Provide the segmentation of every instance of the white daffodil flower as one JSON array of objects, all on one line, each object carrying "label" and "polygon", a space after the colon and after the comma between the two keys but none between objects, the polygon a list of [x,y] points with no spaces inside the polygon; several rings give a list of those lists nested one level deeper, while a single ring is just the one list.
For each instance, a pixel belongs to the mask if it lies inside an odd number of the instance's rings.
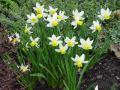
[{"label": "white daffodil flower", "polygon": [[89,38],[86,39],[88,40],[80,39],[80,41],[81,45],[77,45],[80,47],[86,50],[89,50],[93,48],[92,46],[93,40],[91,42]]},{"label": "white daffodil flower", "polygon": [[73,15],[74,20],[75,19],[79,18],[79,20],[84,20],[83,14],[84,16],[84,11],[78,12],[77,8],[75,11],[74,9],[72,13]]},{"label": "white daffodil flower", "polygon": [[70,58],[74,61],[74,65],[75,65],[79,68],[83,67],[83,66],[84,63],[88,63],[88,61],[85,61],[85,54],[83,54],[80,56],[76,55],[75,58]]},{"label": "white daffodil flower", "polygon": [[83,21],[84,19],[83,14],[84,16],[84,11],[78,12],[77,8],[76,10],[72,12],[73,14],[74,21],[72,21],[71,25],[75,26],[74,27],[74,30],[79,24],[79,26],[83,25]]},{"label": "white daffodil flower", "polygon": [[21,64],[21,66],[17,66],[20,70],[23,74],[24,73],[30,70],[29,67],[29,65],[25,65]]},{"label": "white daffodil flower", "polygon": [[98,90],[98,85],[96,85],[95,90]]},{"label": "white daffodil flower", "polygon": [[68,46],[69,47],[73,47],[77,44],[79,43],[77,42],[76,41],[76,37],[74,35],[74,37],[70,39],[69,37],[66,37],[65,41]]},{"label": "white daffodil flower", "polygon": [[32,8],[36,11],[38,19],[39,18],[46,17],[47,15],[47,13],[45,13],[46,9],[45,10],[44,5],[40,5],[39,3],[36,3],[36,7],[34,7]]},{"label": "white daffodil flower", "polygon": [[97,31],[101,31],[102,29],[101,25],[97,19],[97,21],[93,21],[93,25],[89,28],[93,30],[93,32]]},{"label": "white daffodil flower", "polygon": [[53,16],[49,15],[46,20],[50,23],[47,24],[47,27],[54,27],[58,25],[59,21],[57,17],[58,17],[57,13],[56,12]]},{"label": "white daffodil flower", "polygon": [[67,44],[63,46],[62,44],[59,44],[59,49],[55,49],[56,52],[63,54],[65,54],[68,48]]},{"label": "white daffodil flower", "polygon": [[34,47],[35,46],[38,48],[39,47],[38,42],[40,38],[38,37],[33,39],[31,36],[30,39],[31,41],[30,46]]},{"label": "white daffodil flower", "polygon": [[51,6],[49,6],[49,10],[48,11],[50,15],[51,15],[55,14],[58,9],[59,8],[54,8]]},{"label": "white daffodil flower", "polygon": [[25,33],[31,34],[33,32],[29,31],[33,28],[32,27],[28,27],[26,23],[26,25],[24,30],[24,34]]},{"label": "white daffodil flower", "polygon": [[18,33],[16,33],[10,36],[8,36],[9,41],[14,45],[19,42],[20,42],[20,37]]},{"label": "white daffodil flower", "polygon": [[27,23],[31,23],[31,25],[33,25],[38,22],[38,17],[33,13],[30,14],[32,15],[27,15],[28,18]]},{"label": "white daffodil flower", "polygon": [[53,45],[51,46],[55,47],[62,43],[61,39],[60,41],[61,36],[57,36],[57,38],[54,34],[50,37],[47,38],[52,42],[49,42],[49,45]]},{"label": "white daffodil flower", "polygon": [[97,16],[102,20],[106,20],[110,19],[110,16],[112,12],[109,10],[109,8],[105,9],[101,9],[100,15]]},{"label": "white daffodil flower", "polygon": [[59,11],[58,18],[59,21],[63,20],[68,19],[68,16],[63,15],[66,13],[63,11]]}]

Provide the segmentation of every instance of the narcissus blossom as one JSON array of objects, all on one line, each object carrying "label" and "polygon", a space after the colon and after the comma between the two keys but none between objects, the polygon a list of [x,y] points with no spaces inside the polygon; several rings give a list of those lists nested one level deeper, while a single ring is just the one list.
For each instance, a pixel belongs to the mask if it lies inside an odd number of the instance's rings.
[{"label": "narcissus blossom", "polygon": [[77,45],[80,47],[86,50],[89,50],[93,48],[92,46],[93,40],[90,41],[90,39],[88,37],[87,40],[81,39],[80,40],[81,45]]},{"label": "narcissus blossom", "polygon": [[70,39],[69,37],[66,37],[65,41],[68,46],[69,47],[73,47],[77,44],[79,43],[77,42],[76,41],[76,37],[74,35],[74,37]]},{"label": "narcissus blossom", "polygon": [[25,33],[31,34],[32,32],[31,31],[32,27],[28,27],[26,23],[26,25],[24,30],[24,34]]},{"label": "narcissus blossom", "polygon": [[29,71],[29,65],[25,65],[21,64],[21,66],[18,66],[18,67],[22,73],[24,73],[28,71]]},{"label": "narcissus blossom", "polygon": [[75,11],[73,10],[72,14],[73,12],[73,17],[74,19],[71,24],[72,25],[74,26],[74,30],[77,26],[79,26],[83,25],[83,21],[84,19],[83,14],[84,16],[84,11],[78,12],[77,8]]},{"label": "narcissus blossom", "polygon": [[59,44],[59,49],[55,49],[56,52],[63,54],[65,54],[68,48],[67,44],[63,46],[62,44]]},{"label": "narcissus blossom", "polygon": [[63,20],[68,19],[68,16],[63,15],[66,13],[63,11],[59,11],[58,17],[57,15],[59,21]]},{"label": "narcissus blossom", "polygon": [[32,15],[27,15],[28,18],[27,23],[31,23],[29,24],[33,25],[38,22],[38,17],[33,13],[30,14]]},{"label": "narcissus blossom", "polygon": [[88,61],[85,61],[85,54],[80,55],[82,56],[76,55],[75,58],[71,58],[74,62],[74,66],[75,64],[78,68],[82,68],[84,63],[88,63]]},{"label": "narcissus blossom", "polygon": [[97,16],[102,20],[106,20],[110,19],[111,16],[110,16],[112,12],[109,10],[109,8],[105,9],[101,9],[100,13],[101,14]]},{"label": "narcissus blossom", "polygon": [[38,48],[39,47],[38,42],[40,38],[38,37],[33,39],[31,36],[30,39],[31,41],[30,46],[34,47],[35,46]]},{"label": "narcissus blossom", "polygon": [[47,13],[45,13],[46,9],[45,10],[44,5],[40,5],[39,3],[36,3],[36,7],[34,7],[32,8],[36,11],[38,19],[39,18],[46,17],[47,15]]},{"label": "narcissus blossom", "polygon": [[55,14],[58,9],[59,8],[54,8],[51,6],[49,6],[49,10],[48,11],[50,15],[51,15]]},{"label": "narcissus blossom", "polygon": [[60,41],[61,36],[55,36],[54,34],[50,37],[47,38],[50,40],[49,45],[52,45],[54,47],[59,46],[57,45],[62,43],[61,39]]},{"label": "narcissus blossom", "polygon": [[57,17],[58,17],[57,13],[55,13],[55,14],[51,16],[51,15],[48,16],[46,20],[50,23],[47,24],[47,27],[53,27],[58,26],[59,21]]},{"label": "narcissus blossom", "polygon": [[20,42],[20,37],[18,33],[14,33],[16,34],[13,34],[9,36],[8,37],[9,40],[14,46],[15,44]]},{"label": "narcissus blossom", "polygon": [[93,25],[89,28],[93,30],[93,32],[97,31],[101,31],[102,29],[101,25],[97,19],[97,21],[93,21]]}]

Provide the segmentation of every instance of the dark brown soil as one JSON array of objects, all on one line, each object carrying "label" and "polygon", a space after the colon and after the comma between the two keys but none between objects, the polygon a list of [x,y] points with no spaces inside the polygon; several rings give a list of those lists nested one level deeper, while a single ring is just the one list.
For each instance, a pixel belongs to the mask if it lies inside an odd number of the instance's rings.
[{"label": "dark brown soil", "polygon": [[9,52],[13,52],[14,50],[14,48],[8,43],[7,36],[7,32],[4,28],[0,26],[0,90],[24,90],[17,81],[17,80],[16,76],[13,72],[8,66],[8,65],[3,62],[2,57],[4,53]]},{"label": "dark brown soil", "polygon": [[106,54],[106,57],[102,59],[99,63],[94,66],[89,72],[84,75],[84,84],[83,82],[81,89],[79,90],[87,90],[87,88],[91,86],[93,84],[97,85],[99,86],[99,90],[120,90],[120,60],[117,58],[111,53],[110,52],[107,56]]},{"label": "dark brown soil", "polygon": [[19,85],[21,84],[18,84],[16,77],[12,70],[10,70],[10,69],[0,58],[0,90],[25,90]]},{"label": "dark brown soil", "polygon": [[54,89],[50,87],[46,84],[42,85],[44,84],[41,84],[41,82],[37,82],[36,86],[34,90],[61,90],[63,89],[56,88]]}]

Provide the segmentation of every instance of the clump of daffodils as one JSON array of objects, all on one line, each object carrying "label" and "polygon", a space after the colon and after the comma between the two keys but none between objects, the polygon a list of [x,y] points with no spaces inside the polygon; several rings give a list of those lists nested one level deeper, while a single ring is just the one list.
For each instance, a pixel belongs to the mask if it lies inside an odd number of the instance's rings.
[{"label": "clump of daffodils", "polygon": [[8,35],[9,42],[11,42],[14,46],[15,44],[20,42],[20,37],[18,33],[14,33],[16,34],[13,34],[9,36]]},{"label": "clump of daffodils", "polygon": [[50,37],[47,38],[50,40],[49,45],[52,45],[54,47],[59,46],[57,45],[62,44],[62,41],[60,40],[61,36],[55,36],[54,34]]},{"label": "clump of daffodils", "polygon": [[84,49],[85,50],[90,50],[94,47],[92,47],[93,40],[90,40],[89,36],[87,39],[88,40],[85,40],[81,38],[80,41],[81,45],[77,45],[80,47]]},{"label": "clump of daffodils", "polygon": [[76,26],[80,26],[83,25],[83,21],[84,19],[83,14],[84,16],[84,11],[78,12],[77,8],[76,10],[73,10],[72,14],[73,12],[73,17],[74,19],[71,24],[72,25],[74,26],[74,29],[78,27]]},{"label": "clump of daffodils", "polygon": [[[46,22],[44,23],[46,27],[46,28],[51,27],[52,27],[52,30],[55,27],[57,27],[55,32],[54,31],[50,33],[50,37],[48,37],[49,43],[49,45],[55,47],[55,51],[63,55],[67,53],[67,51],[69,51],[73,50],[71,48],[77,48],[74,46],[78,44],[78,42],[76,36],[71,37],[62,36],[63,34],[59,33],[62,31],[57,32],[57,30],[58,28],[61,29],[57,26],[63,26],[61,25],[60,25],[62,21],[66,21],[65,23],[67,22],[66,18],[67,19],[69,19],[68,21],[68,23],[69,24],[74,27],[75,30],[77,27],[81,27],[84,23],[84,11],[80,11],[80,13],[77,9],[72,11],[72,20],[73,21],[69,21],[70,20],[71,20],[70,17],[65,15],[65,11],[58,10],[58,8],[55,8],[51,6],[47,9],[44,8],[44,5],[41,5],[38,3],[37,2],[35,7],[33,7],[33,8],[35,12],[30,14],[31,15],[27,15],[27,22],[26,26],[24,30],[24,33],[29,33],[31,35],[29,39],[31,40],[26,43],[26,48],[33,47],[39,47],[39,37],[34,38],[32,37],[34,33],[35,32],[31,32],[32,26],[39,22],[39,20],[42,20],[42,22]],[[80,45],[76,46],[79,47],[86,51],[87,50],[92,50],[93,46],[93,41],[94,39],[92,40],[91,41],[89,37],[86,39],[81,38],[80,41]],[[83,67],[83,64],[88,63],[88,61],[85,61],[85,54],[83,54],[80,56],[76,54],[77,55],[73,58],[70,58],[74,61],[74,65],[79,69]],[[97,16],[102,20],[109,20],[111,17],[111,12],[108,8],[106,9],[101,9],[101,11],[99,15]],[[93,31],[91,32],[101,31],[103,27],[102,27],[101,23],[97,20],[95,22],[94,20],[92,24],[89,28]],[[10,41],[14,44],[18,42],[20,42],[19,35],[17,34],[15,34],[16,37],[11,36],[9,37],[9,41]],[[28,66],[21,65],[20,70],[20,71],[24,72],[28,70]],[[58,34],[60,35],[56,35],[56,33]],[[43,19],[40,19],[41,18]],[[47,25],[46,23],[47,22]],[[29,26],[31,27],[28,27]],[[74,36],[74,33],[73,34]],[[69,49],[70,47],[70,50]]]},{"label": "clump of daffodils", "polygon": [[76,68],[80,68],[79,69],[83,67],[83,64],[88,63],[88,61],[85,61],[85,54],[80,55],[82,56],[76,55],[75,58],[70,58],[74,61],[74,65],[78,67]]},{"label": "clump of daffodils", "polygon": [[111,13],[112,13],[109,9],[109,8],[105,9],[101,9],[100,13],[101,14],[97,16],[102,20],[109,20],[111,17]]},{"label": "clump of daffodils", "polygon": [[93,21],[93,25],[89,28],[94,31],[91,32],[100,31],[102,30],[102,27],[98,20],[97,21]]}]

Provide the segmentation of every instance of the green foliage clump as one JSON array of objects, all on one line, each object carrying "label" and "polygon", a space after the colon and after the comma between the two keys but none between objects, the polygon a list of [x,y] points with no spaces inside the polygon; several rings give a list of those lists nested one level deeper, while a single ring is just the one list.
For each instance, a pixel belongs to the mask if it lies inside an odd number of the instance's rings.
[{"label": "green foliage clump", "polygon": [[120,20],[117,20],[112,23],[114,23],[112,27],[114,28],[111,28],[110,33],[111,31],[111,39],[113,42],[114,43],[120,45]]},{"label": "green foliage clump", "polygon": [[32,12],[32,8],[29,7],[32,7],[34,3],[38,1],[39,0],[31,0],[33,1],[29,0],[0,0],[0,15],[1,19],[0,20],[0,24],[4,25],[6,28],[10,29],[14,29],[21,30],[21,29],[25,24],[26,21],[25,20],[26,18],[25,17],[31,10]]},{"label": "green foliage clump", "polygon": [[[15,29],[17,30],[21,30],[21,27],[22,29],[24,25],[25,26],[26,19],[26,15],[29,14],[30,14],[30,13],[33,9],[31,7],[35,6],[35,3],[40,1],[40,0],[0,0],[0,15],[1,19],[0,20],[0,24],[4,25],[4,26],[10,30],[11,28],[11,30]],[[62,10],[66,10],[68,12],[75,8],[76,8],[77,4],[77,2],[76,2],[77,0],[73,1],[67,0],[63,1],[65,0],[62,1],[60,0],[52,0],[54,1],[50,0],[41,0],[41,3],[42,4],[49,6],[50,5],[56,4],[56,7],[60,8]]]}]

